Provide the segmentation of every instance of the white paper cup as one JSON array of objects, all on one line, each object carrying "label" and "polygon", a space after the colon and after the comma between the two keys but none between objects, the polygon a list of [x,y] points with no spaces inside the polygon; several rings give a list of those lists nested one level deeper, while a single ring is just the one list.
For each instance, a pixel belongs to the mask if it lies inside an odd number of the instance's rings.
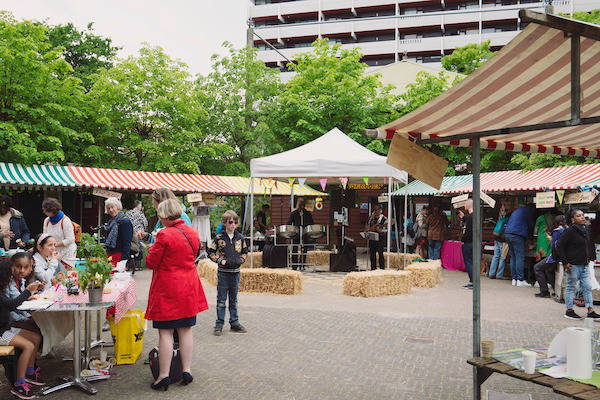
[{"label": "white paper cup", "polygon": [[106,362],[107,358],[107,352],[103,350],[101,350],[100,353],[100,360],[102,363]]},{"label": "white paper cup", "polygon": [[526,350],[521,352],[523,353],[522,354],[524,363],[524,372],[528,374],[533,374],[535,371],[535,367],[537,355],[538,354],[532,351]]}]

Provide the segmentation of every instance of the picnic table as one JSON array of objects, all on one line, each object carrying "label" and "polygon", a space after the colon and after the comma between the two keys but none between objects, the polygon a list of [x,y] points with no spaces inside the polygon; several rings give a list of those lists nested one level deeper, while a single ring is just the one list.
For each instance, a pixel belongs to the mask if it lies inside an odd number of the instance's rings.
[{"label": "picnic table", "polygon": [[551,388],[555,392],[567,397],[579,400],[600,400],[600,390],[595,386],[577,382],[566,378],[555,378],[536,372],[533,374],[528,374],[523,371],[512,366],[496,360],[478,357],[467,360],[467,363],[477,368],[477,374],[479,386],[485,382],[493,373],[497,373]]}]

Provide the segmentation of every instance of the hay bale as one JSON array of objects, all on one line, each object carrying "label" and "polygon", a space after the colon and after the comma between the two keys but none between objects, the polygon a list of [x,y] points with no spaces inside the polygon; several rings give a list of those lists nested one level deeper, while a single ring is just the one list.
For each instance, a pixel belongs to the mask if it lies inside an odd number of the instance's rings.
[{"label": "hay bale", "polygon": [[307,262],[309,265],[324,266],[329,266],[330,258],[330,254],[332,254],[332,251],[326,250],[312,250],[307,252]]},{"label": "hay bale", "polygon": [[414,287],[427,288],[432,288],[438,285],[442,280],[442,269],[440,260],[432,260],[430,261],[413,263],[407,266],[406,270],[413,272],[412,278],[413,282],[412,283]]},{"label": "hay bale", "polygon": [[409,293],[411,289],[413,280],[411,271],[375,270],[376,271],[358,272],[351,272],[344,277],[343,284],[343,294],[351,296],[366,297],[372,297],[390,295],[395,295]]},{"label": "hay bale", "polygon": [[254,260],[253,261],[253,268],[261,268],[263,267],[262,260],[262,252],[249,252],[246,258],[246,261],[239,267],[242,268],[251,268],[251,256]]},{"label": "hay bale", "polygon": [[[284,269],[251,268],[245,268],[240,270],[240,283],[239,292],[267,293],[293,295],[301,292],[303,288],[303,278],[301,272]],[[200,277],[205,279],[210,285],[217,286],[218,282],[218,269],[217,264],[208,259],[203,259],[198,262],[197,266],[198,272]]]},{"label": "hay bale", "polygon": [[[384,258],[386,261],[387,268],[398,270],[403,270],[405,265],[407,266],[412,263],[414,259],[420,258],[419,254],[408,253],[384,252]],[[387,259],[388,253],[390,256],[389,266],[387,263]],[[406,258],[406,264],[404,261]]]}]

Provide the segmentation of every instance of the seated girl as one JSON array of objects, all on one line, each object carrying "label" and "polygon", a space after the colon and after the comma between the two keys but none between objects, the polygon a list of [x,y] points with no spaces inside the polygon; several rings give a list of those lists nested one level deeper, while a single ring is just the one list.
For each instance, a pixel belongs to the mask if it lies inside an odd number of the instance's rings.
[{"label": "seated girl", "polygon": [[60,272],[64,272],[64,269],[60,263],[60,256],[55,247],[55,240],[52,236],[42,233],[36,237],[33,257],[35,265],[34,273],[37,280],[45,283],[52,282],[53,278]]},{"label": "seated girl", "polygon": [[[33,259],[29,252],[22,251],[15,254],[11,257],[12,269],[12,278],[6,288],[5,291],[6,296],[11,299],[17,298],[34,279],[33,268]],[[14,310],[10,312],[10,317],[11,323],[18,321],[26,321],[32,316],[28,311]]]},{"label": "seated girl", "polygon": [[0,345],[9,345],[22,350],[17,362],[17,380],[14,384],[11,393],[22,399],[32,399],[35,397],[31,390],[30,384],[40,386],[46,384],[41,380],[39,368],[35,369],[35,362],[36,356],[41,339],[41,335],[24,329],[10,327],[10,312],[14,310],[38,291],[43,285],[38,281],[31,283],[15,298],[9,298],[6,294],[6,289],[13,278],[12,263],[10,260],[2,260],[0,263]]}]

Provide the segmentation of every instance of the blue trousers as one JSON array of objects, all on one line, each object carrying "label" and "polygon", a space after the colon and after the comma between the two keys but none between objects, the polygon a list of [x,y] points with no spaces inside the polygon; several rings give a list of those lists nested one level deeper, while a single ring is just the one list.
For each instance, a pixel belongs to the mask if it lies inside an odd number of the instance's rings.
[{"label": "blue trousers", "polygon": [[224,324],[226,301],[229,296],[229,310],[230,318],[229,322],[231,326],[239,324],[237,305],[237,300],[240,278],[240,272],[231,273],[229,272],[219,272],[218,273],[217,298],[217,304],[216,308],[217,314],[216,327],[223,327]]}]

